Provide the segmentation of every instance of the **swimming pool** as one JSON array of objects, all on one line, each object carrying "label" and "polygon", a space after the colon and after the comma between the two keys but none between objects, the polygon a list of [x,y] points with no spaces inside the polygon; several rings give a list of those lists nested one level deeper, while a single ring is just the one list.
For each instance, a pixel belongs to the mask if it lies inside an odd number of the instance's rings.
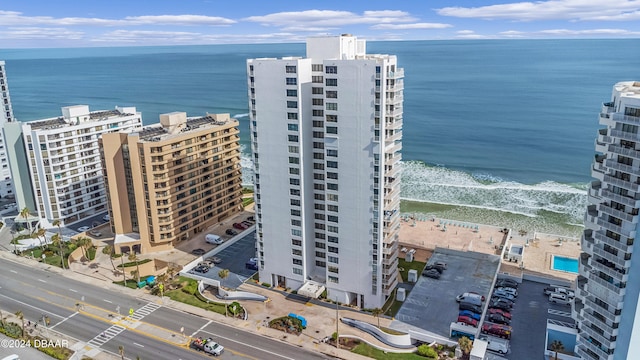
[{"label": "swimming pool", "polygon": [[561,256],[552,255],[552,269],[554,270],[568,272],[578,274],[578,259],[569,258]]}]

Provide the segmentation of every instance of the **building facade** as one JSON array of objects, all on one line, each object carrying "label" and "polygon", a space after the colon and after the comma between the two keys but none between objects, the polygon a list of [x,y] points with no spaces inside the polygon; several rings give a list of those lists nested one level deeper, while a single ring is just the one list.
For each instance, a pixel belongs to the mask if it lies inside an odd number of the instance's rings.
[{"label": "building facade", "polygon": [[640,355],[640,306],[638,299],[640,292],[640,256],[634,254],[634,240],[639,229],[640,191],[640,82],[622,82],[614,85],[611,100],[603,104],[599,117],[599,123],[604,126],[599,132],[595,144],[596,153],[592,168],[592,176],[596,179],[591,183],[588,193],[589,203],[585,217],[585,228],[581,241],[582,253],[580,258],[578,282],[573,315],[577,322],[579,331],[576,353],[584,359],[611,360],[633,359]]},{"label": "building facade", "polygon": [[251,59],[247,61],[248,87],[257,223],[257,252],[260,281],[297,290],[307,283],[324,286],[330,299],[367,308],[381,307],[397,285],[397,269],[400,192],[400,156],[402,134],[403,70],[398,68],[396,56],[366,54],[366,42],[350,35],[308,38],[306,58],[296,57]]},{"label": "building facade", "polygon": [[135,131],[104,134],[101,140],[101,149],[109,202],[112,229],[115,235],[115,248],[117,252],[149,252],[172,249],[179,241],[186,240],[242,210],[242,193],[238,121],[230,118],[228,114],[209,114],[203,117],[187,118],[186,113],[178,112],[160,115],[160,124],[145,127]]},{"label": "building facade", "polygon": [[98,146],[98,139],[104,134],[123,130],[141,128],[142,124],[141,114],[136,111],[135,107],[117,107],[113,110],[91,112],[86,105],[62,107],[62,117],[26,122],[14,122],[5,124],[5,133],[7,145],[11,147],[10,156],[11,169],[16,185],[16,199],[20,209],[27,208],[40,219],[41,227],[52,227],[53,220],[58,220],[64,225],[69,225],[84,219],[107,211],[107,202],[102,168]]},{"label": "building facade", "polygon": [[[5,123],[12,122],[14,121],[13,111],[11,103],[4,61],[0,61],[0,103],[2,107],[2,111],[0,111],[0,129],[3,128]],[[5,142],[4,135],[0,135],[0,197],[13,196],[14,192],[6,146]]]}]

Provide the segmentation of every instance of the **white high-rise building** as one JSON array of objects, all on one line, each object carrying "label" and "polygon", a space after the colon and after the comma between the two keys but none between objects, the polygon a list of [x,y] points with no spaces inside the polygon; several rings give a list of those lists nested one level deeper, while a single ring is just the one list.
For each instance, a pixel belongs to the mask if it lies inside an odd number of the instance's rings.
[{"label": "white high-rise building", "polygon": [[62,116],[58,117],[28,122],[14,122],[5,124],[5,133],[7,144],[13,150],[9,152],[11,166],[16,186],[16,198],[19,209],[27,208],[38,217],[42,227],[52,227],[53,220],[59,220],[65,226],[89,217],[107,212],[108,208],[98,140],[102,134],[116,131],[142,128],[141,113],[137,112],[135,107],[117,107],[113,110],[90,112],[88,105],[76,105],[62,108]]},{"label": "white high-rise building", "polygon": [[260,281],[288,288],[299,289],[314,296],[326,288],[328,298],[366,308],[380,308],[397,285],[397,269],[400,193],[400,170],[403,105],[403,70],[397,67],[397,56],[366,54],[366,42],[350,35],[308,38],[306,58],[297,57],[249,59],[247,63],[257,224],[257,251]]},{"label": "white high-rise building", "polygon": [[[0,129],[4,128],[4,124],[15,120],[13,114],[5,68],[5,62],[0,60],[0,102],[2,108],[0,112]],[[5,142],[3,135],[0,135],[0,197],[4,197],[8,195],[13,195],[14,191],[12,183],[11,175]]]},{"label": "white high-rise building", "polygon": [[640,224],[640,82],[620,82],[614,86],[611,100],[603,104],[598,122],[605,127],[600,129],[595,144],[596,153],[592,168],[592,176],[596,179],[591,183],[588,195],[589,203],[585,219],[585,229],[581,241],[582,253],[580,259],[577,289],[573,315],[577,321],[579,332],[576,351],[583,359],[612,360],[637,359],[640,355],[640,270],[640,256],[633,250]]}]

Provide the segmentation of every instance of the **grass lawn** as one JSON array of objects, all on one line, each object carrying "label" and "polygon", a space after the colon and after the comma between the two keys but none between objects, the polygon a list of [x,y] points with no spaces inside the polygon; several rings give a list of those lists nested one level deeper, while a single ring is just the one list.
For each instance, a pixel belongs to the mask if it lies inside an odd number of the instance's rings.
[{"label": "grass lawn", "polygon": [[[385,304],[384,307],[386,310],[384,314],[388,316],[394,317],[396,315],[400,308],[403,304],[403,302],[395,300],[395,293],[394,291],[393,297],[390,297]],[[406,290],[406,296],[408,296],[410,292],[411,291]]]},{"label": "grass lawn", "polygon": [[190,288],[189,290],[195,291],[193,295],[183,291],[182,288],[174,290],[166,291],[165,290],[164,295],[170,297],[172,300],[177,301],[202,308],[206,310],[225,315],[225,304],[223,303],[210,302],[200,296],[197,292],[197,281],[182,276],[178,278],[180,283],[184,284],[184,288]]},{"label": "grass lawn", "polygon": [[248,197],[250,198],[243,198],[242,201],[243,207],[245,207],[253,203],[254,202],[254,198],[252,197]]},{"label": "grass lawn", "polygon": [[365,343],[361,343],[355,347],[352,352],[369,357],[376,359],[383,360],[422,360],[429,359],[414,353],[386,353],[371,346]]},{"label": "grass lawn", "polygon": [[[135,278],[131,278],[131,276],[127,275],[126,287],[133,289],[137,289],[137,279]],[[124,280],[122,281],[115,281],[112,283],[119,285],[124,286]],[[139,278],[142,281],[146,281],[146,279],[150,276],[143,276]]]},{"label": "grass lawn", "polygon": [[417,270],[418,274],[418,276],[420,276],[422,271],[424,268],[426,264],[425,262],[414,261],[410,263],[406,262],[403,258],[398,258],[398,265],[399,271],[401,274],[404,283],[408,281],[408,272],[413,269]]}]

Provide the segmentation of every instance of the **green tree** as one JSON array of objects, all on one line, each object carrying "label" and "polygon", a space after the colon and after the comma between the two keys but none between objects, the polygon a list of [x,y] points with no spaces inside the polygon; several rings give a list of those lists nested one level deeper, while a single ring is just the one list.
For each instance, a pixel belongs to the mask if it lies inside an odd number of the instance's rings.
[{"label": "green tree", "polygon": [[[65,269],[64,258],[65,251],[64,250],[64,242],[61,231],[61,221],[57,219],[52,222],[52,225],[57,227],[58,229],[58,239],[57,243],[58,242],[57,246],[59,247],[60,255],[62,259],[62,268]],[[53,235],[52,237],[52,241],[55,245],[55,241],[53,239]]]},{"label": "green tree", "polygon": [[421,344],[417,349],[417,353],[420,355],[428,358],[437,359],[438,355],[436,350],[428,345],[426,344]]},{"label": "green tree", "polygon": [[223,283],[225,278],[226,279],[229,275],[229,270],[227,269],[223,269],[218,272],[218,276],[220,277],[221,281],[221,286]]},{"label": "green tree", "polygon": [[109,245],[103,246],[102,253],[108,255],[112,266],[115,273],[117,270],[113,261],[114,251],[114,250],[113,246]]},{"label": "green tree", "polygon": [[371,311],[373,316],[377,318],[378,328],[380,328],[380,315],[381,315],[385,312],[380,308],[375,308]]},{"label": "green tree", "polygon": [[462,336],[458,341],[458,344],[463,354],[463,359],[468,359],[473,346],[473,342],[467,337]]},{"label": "green tree", "polygon": [[21,311],[17,311],[15,314],[15,316],[19,318],[21,320],[22,324],[21,334],[24,339],[25,333],[24,316],[23,312]]},{"label": "green tree", "polygon": [[31,236],[36,238],[39,240],[40,246],[43,250],[44,248],[44,244],[42,239],[46,239],[46,230],[43,228],[38,228],[38,230],[33,233],[32,234]]},{"label": "green tree", "polygon": [[87,250],[88,247],[93,245],[93,243],[91,239],[87,237],[81,237],[77,239],[76,240],[76,245],[82,248],[83,255],[86,260],[89,261]]},{"label": "green tree", "polygon": [[28,229],[30,234],[32,233],[31,228],[31,223],[28,219],[30,215],[30,210],[26,207],[20,211],[20,216],[22,216],[27,224]]},{"label": "green tree", "polygon": [[134,270],[130,271],[130,273],[132,278],[136,278],[139,284],[140,280],[139,274],[138,270]]},{"label": "green tree", "polygon": [[550,345],[550,349],[555,352],[555,360],[558,360],[558,352],[562,352],[565,350],[562,342],[558,340],[554,340]]},{"label": "green tree", "polygon": [[62,269],[65,269],[64,260],[64,256],[63,247],[62,243],[63,243],[59,234],[55,234],[51,236],[51,238],[52,244],[57,247],[58,247],[59,251],[59,254],[61,258],[61,265]]},{"label": "green tree", "polygon": [[135,262],[136,266],[136,275],[137,281],[139,284],[140,280],[139,263],[137,255],[133,251],[131,251],[128,257],[129,261],[134,262]]}]

